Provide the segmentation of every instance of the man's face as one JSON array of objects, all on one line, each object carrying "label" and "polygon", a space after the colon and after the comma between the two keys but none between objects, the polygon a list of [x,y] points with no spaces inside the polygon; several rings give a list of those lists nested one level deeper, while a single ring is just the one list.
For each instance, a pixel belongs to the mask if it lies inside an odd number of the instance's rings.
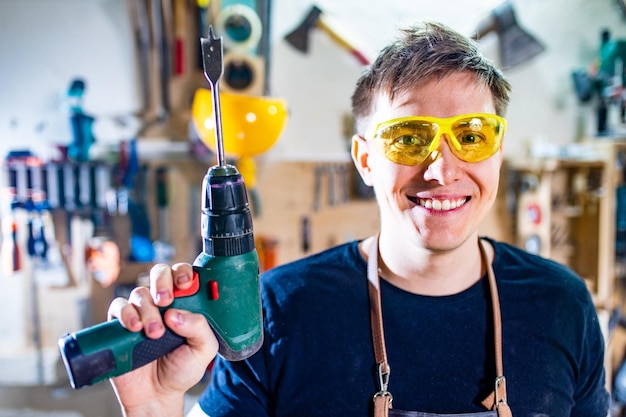
[{"label": "man's face", "polygon": [[[502,155],[501,148],[495,155],[481,162],[471,163],[460,160],[450,150],[447,135],[443,135],[438,148],[421,165],[407,166],[391,162],[369,142],[357,136],[353,141],[353,155],[357,168],[366,184],[374,187],[380,209],[382,233],[390,233],[400,244],[411,243],[432,251],[444,251],[456,248],[470,238],[476,238],[479,225],[491,209],[497,193]],[[396,98],[391,103],[386,96],[380,96],[375,104],[375,110],[368,120],[368,129],[381,122],[400,117],[417,116],[447,117],[471,113],[495,113],[492,95],[487,86],[478,83],[471,73],[457,73],[420,86]]]}]

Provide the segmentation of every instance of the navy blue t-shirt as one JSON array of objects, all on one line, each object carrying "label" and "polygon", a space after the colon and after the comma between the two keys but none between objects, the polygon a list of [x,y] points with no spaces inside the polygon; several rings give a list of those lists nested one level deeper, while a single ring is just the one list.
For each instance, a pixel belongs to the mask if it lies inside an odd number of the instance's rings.
[{"label": "navy blue t-shirt", "polygon": [[[286,416],[297,417],[320,416],[364,417],[370,415],[372,396],[379,391],[371,336],[366,264],[354,241],[266,272],[261,281],[264,312],[265,340],[261,350],[246,361],[228,362],[220,358],[216,360],[211,382],[200,399],[201,408],[211,417],[234,416]],[[502,309],[504,374],[507,380],[508,402],[515,417],[606,417],[609,399],[605,389],[604,344],[595,309],[584,282],[566,267],[506,244],[490,241],[495,247],[494,267]],[[393,396],[393,408],[444,414],[485,411],[480,402],[493,390],[495,374],[492,319],[488,281],[486,277],[459,294],[434,297],[411,294],[381,280],[382,309],[388,358],[391,369],[389,389]]]}]

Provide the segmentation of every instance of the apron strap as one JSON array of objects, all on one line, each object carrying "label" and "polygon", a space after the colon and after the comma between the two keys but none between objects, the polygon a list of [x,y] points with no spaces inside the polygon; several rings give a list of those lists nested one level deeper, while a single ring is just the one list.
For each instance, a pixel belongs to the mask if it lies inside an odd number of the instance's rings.
[{"label": "apron strap", "polygon": [[[368,265],[367,269],[368,283],[368,290],[370,301],[370,318],[375,359],[378,367],[379,385],[379,391],[374,395],[375,417],[387,416],[386,411],[391,407],[393,398],[388,389],[389,378],[391,370],[387,358],[383,324],[380,291],[380,280],[378,270],[378,245],[379,233],[374,236],[368,252]],[[506,382],[503,371],[502,350],[502,331],[501,314],[498,291],[493,268],[488,259],[483,240],[479,239],[479,245],[482,263],[487,271],[491,296],[493,317],[496,375],[494,390],[482,403],[487,409],[498,411],[499,417],[513,417],[507,403],[506,388]]]},{"label": "apron strap", "polygon": [[379,379],[379,391],[374,395],[375,413],[375,417],[381,417],[386,416],[386,412],[392,405],[393,398],[388,389],[389,376],[391,371],[387,358],[382,315],[380,292],[380,284],[378,270],[378,235],[377,233],[369,249],[368,258],[368,265],[367,274],[369,283],[368,290],[370,301],[370,319],[375,357]]}]

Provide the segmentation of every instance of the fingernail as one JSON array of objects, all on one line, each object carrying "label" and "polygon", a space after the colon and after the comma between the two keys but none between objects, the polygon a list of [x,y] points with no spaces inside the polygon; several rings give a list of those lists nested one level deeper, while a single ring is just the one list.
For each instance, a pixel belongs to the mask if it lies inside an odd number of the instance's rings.
[{"label": "fingernail", "polygon": [[186,283],[189,281],[190,281],[190,276],[187,274],[182,274],[177,276],[176,277],[176,282],[178,285]]},{"label": "fingernail", "polygon": [[163,290],[165,291],[158,291],[156,295],[157,301],[157,302],[163,300],[169,300],[170,296],[170,295],[169,291]]},{"label": "fingernail", "polygon": [[181,324],[184,322],[184,317],[182,313],[178,312],[177,312],[173,314],[171,318],[173,322],[180,325]]},{"label": "fingernail", "polygon": [[153,333],[158,331],[161,330],[162,327],[160,323],[156,322],[151,322],[148,326],[148,333]]},{"label": "fingernail", "polygon": [[137,317],[132,317],[130,320],[129,326],[132,328],[136,327],[137,323],[139,322],[139,318]]}]

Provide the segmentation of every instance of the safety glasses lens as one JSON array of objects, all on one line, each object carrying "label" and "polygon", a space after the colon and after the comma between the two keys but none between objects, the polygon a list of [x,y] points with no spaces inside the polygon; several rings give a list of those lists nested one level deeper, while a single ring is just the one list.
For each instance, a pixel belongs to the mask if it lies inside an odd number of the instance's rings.
[{"label": "safety glasses lens", "polygon": [[458,116],[452,119],[421,118],[410,118],[391,121],[380,125],[374,135],[375,141],[382,153],[391,161],[405,165],[416,165],[424,161],[437,145],[435,141],[440,133],[449,133],[452,142],[450,148],[457,157],[467,162],[478,162],[488,158],[495,154],[500,147],[505,128],[504,119],[491,115],[477,115]]},{"label": "safety glasses lens", "polygon": [[438,126],[426,121],[414,120],[406,120],[384,126],[379,131],[377,136],[380,140],[376,141],[382,148],[383,154],[390,160],[394,162],[406,165],[415,165],[421,162],[427,157],[430,152],[430,146],[438,131]]},{"label": "safety glasses lens", "polygon": [[453,147],[452,151],[461,159],[468,162],[478,162],[488,158],[495,154],[501,145],[501,141],[504,131],[504,126],[502,122],[494,117],[484,115],[458,119],[450,128],[459,147]]}]

